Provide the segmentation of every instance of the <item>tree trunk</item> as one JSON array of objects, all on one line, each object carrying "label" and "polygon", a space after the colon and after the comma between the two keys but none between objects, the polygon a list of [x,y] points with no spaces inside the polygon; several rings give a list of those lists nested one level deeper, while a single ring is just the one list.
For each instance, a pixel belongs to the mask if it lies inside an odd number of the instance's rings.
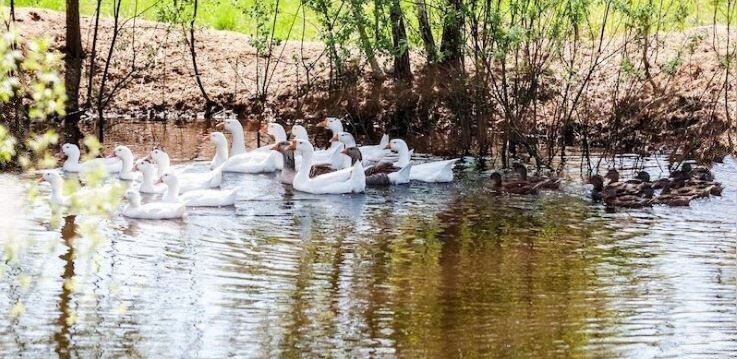
[{"label": "tree trunk", "polygon": [[376,58],[373,45],[370,40],[366,31],[365,22],[365,17],[361,6],[362,2],[358,0],[351,0],[350,3],[352,12],[356,23],[357,31],[359,35],[359,42],[362,49],[366,56],[367,60],[371,67],[373,73],[373,77],[378,79],[383,78],[383,72]]},{"label": "tree trunk", "polygon": [[444,19],[443,30],[441,42],[442,64],[452,69],[463,71],[463,49],[464,43],[462,30],[464,25],[463,4],[463,0],[448,0],[446,15]]},{"label": "tree trunk", "polygon": [[195,38],[195,23],[198,11],[198,0],[193,0],[193,11],[189,26],[189,36],[190,34],[189,43],[190,53],[194,72],[197,85],[205,101],[205,118],[210,119],[214,108],[215,104],[208,95],[201,80],[201,78],[198,67],[196,55]]},{"label": "tree trunk", "polygon": [[406,85],[410,85],[412,81],[412,77],[409,54],[407,36],[402,11],[400,5],[399,0],[392,0],[390,11],[390,19],[392,23],[393,50],[394,54],[394,76],[396,80],[402,82]]},{"label": "tree trunk", "polygon": [[417,0],[416,4],[419,29],[423,42],[426,54],[427,62],[430,63],[435,63],[437,60],[437,51],[435,42],[429,20],[425,0]]},{"label": "tree trunk", "polygon": [[81,133],[78,127],[78,123],[81,117],[79,106],[79,89],[83,58],[83,52],[81,40],[79,9],[79,0],[66,0],[66,42],[64,50],[65,76],[64,74],[65,86],[65,90],[67,98],[66,109],[66,116],[64,120],[64,128],[65,142],[78,144],[81,137]]}]

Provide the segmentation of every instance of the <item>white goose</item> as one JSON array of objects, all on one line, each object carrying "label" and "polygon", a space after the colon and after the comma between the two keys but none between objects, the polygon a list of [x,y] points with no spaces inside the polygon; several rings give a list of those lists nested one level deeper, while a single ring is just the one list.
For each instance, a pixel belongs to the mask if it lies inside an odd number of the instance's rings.
[{"label": "white goose", "polygon": [[232,142],[230,152],[230,156],[240,155],[247,152],[246,150],[245,143],[244,130],[239,120],[233,119],[228,119],[223,122],[223,127],[225,131],[231,133],[232,137]]},{"label": "white goose", "polygon": [[107,195],[110,187],[88,187],[80,189],[69,195],[63,195],[63,189],[64,181],[59,173],[50,169],[49,171],[44,171],[40,180],[43,180],[50,184],[51,190],[49,200],[53,211],[63,207],[73,207],[77,204],[86,199]]},{"label": "white goose", "polygon": [[134,162],[134,157],[132,151],[126,146],[121,145],[116,147],[114,151],[114,155],[121,161],[122,165],[120,170],[118,173],[118,178],[122,180],[131,181],[140,178],[133,172]]},{"label": "white goose", "polygon": [[63,180],[61,176],[57,172],[53,171],[45,171],[42,175],[41,179],[49,183],[51,187],[50,200],[50,204],[54,207],[65,207],[70,205],[71,201],[70,197],[63,194]]},{"label": "white goose", "polygon": [[[454,159],[450,160],[440,161],[412,165],[410,175],[410,179],[425,182],[449,182],[453,181],[454,175],[452,170],[454,165],[459,159]],[[399,160],[395,164],[395,166],[402,168],[410,164],[410,152],[405,141],[400,139],[392,139],[386,147],[398,152],[399,156]]]},{"label": "white goose", "polygon": [[216,153],[214,158],[211,163],[211,169],[219,168],[224,172],[249,173],[267,173],[277,171],[280,158],[283,165],[283,160],[278,152],[272,151],[256,151],[244,153],[227,158],[227,155],[223,156],[222,152],[227,150],[227,139],[221,132],[214,132],[210,134],[210,141],[216,145]]},{"label": "white goose", "polygon": [[228,151],[227,140],[223,133],[219,132],[213,132],[204,138],[208,139],[215,147],[215,153],[213,158],[210,164],[210,170],[213,170],[219,167],[226,161],[229,159]]},{"label": "white goose", "polygon": [[144,159],[145,160],[138,161],[136,165],[136,169],[142,173],[142,182],[139,188],[139,192],[143,193],[154,194],[161,194],[165,192],[167,188],[165,184],[159,183],[155,183],[156,175],[156,166],[149,161]]},{"label": "white goose", "polygon": [[302,155],[302,162],[294,178],[293,186],[296,190],[316,194],[330,194],[359,193],[364,192],[366,184],[363,166],[359,162],[353,167],[310,178],[309,174],[312,163],[314,148],[308,141],[296,139],[292,141],[288,149],[296,152]]},{"label": "white goose", "polygon": [[176,175],[172,172],[167,172],[162,177],[162,181],[167,185],[168,189],[164,194],[162,200],[169,203],[183,203],[191,207],[214,207],[233,206],[235,202],[236,196],[235,190],[226,191],[205,189],[186,192],[180,196],[179,181]]},{"label": "white goose", "polygon": [[153,202],[141,205],[141,197],[139,193],[135,191],[127,191],[123,197],[129,202],[124,208],[122,212],[122,215],[129,218],[140,219],[148,219],[157,220],[182,218],[185,214],[185,205],[181,203]]},{"label": "white goose", "polygon": [[363,165],[369,165],[377,163],[385,159],[391,152],[385,148],[390,141],[389,140],[387,135],[382,136],[381,144],[379,145],[357,146],[355,139],[352,134],[345,132],[340,132],[333,136],[332,141],[338,141],[344,144],[346,148],[357,147],[361,153]]},{"label": "white goose", "polygon": [[84,172],[100,168],[104,170],[106,174],[119,172],[121,170],[122,164],[118,158],[98,158],[89,160],[82,163],[79,162],[80,158],[80,152],[79,147],[70,143],[62,145],[62,151],[67,157],[62,167],[63,171],[73,173]]},{"label": "white goose", "polygon": [[[220,186],[222,182],[222,172],[219,168],[208,172],[198,173],[178,173],[179,187],[180,193],[199,189],[216,188]],[[167,153],[162,149],[155,149],[150,154],[150,156],[158,168],[158,173],[162,173],[161,177],[165,174],[170,172],[170,159]]]},{"label": "white goose", "polygon": [[[337,118],[332,117],[328,117],[322,122],[318,125],[326,128],[330,130],[334,138],[338,134],[344,132],[343,126],[341,120]],[[333,141],[331,141],[331,145],[329,149],[334,149],[340,145]]]},{"label": "white goose", "polygon": [[304,126],[298,125],[293,125],[291,129],[291,133],[295,139],[300,139],[309,141],[309,136],[307,131]]},{"label": "white goose", "polygon": [[272,122],[262,125],[262,129],[265,129],[268,135],[274,138],[275,143],[267,145],[264,145],[256,149],[256,151],[270,151],[275,144],[283,141],[287,141],[287,136],[286,132],[280,124]]}]

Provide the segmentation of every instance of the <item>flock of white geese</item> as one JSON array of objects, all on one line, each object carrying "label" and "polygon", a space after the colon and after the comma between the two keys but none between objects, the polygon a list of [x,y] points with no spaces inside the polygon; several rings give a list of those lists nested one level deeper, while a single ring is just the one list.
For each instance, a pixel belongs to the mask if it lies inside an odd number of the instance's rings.
[{"label": "flock of white geese", "polygon": [[[114,148],[114,156],[80,162],[80,150],[75,144],[64,144],[61,149],[66,158],[62,168],[43,172],[42,179],[51,185],[50,203],[54,208],[70,206],[76,196],[85,195],[79,192],[72,195],[63,194],[63,175],[81,173],[96,170],[130,183],[124,197],[128,201],[121,213],[125,217],[143,219],[172,219],[184,217],[187,207],[220,207],[235,205],[237,189],[219,190],[224,172],[252,174],[281,171],[279,178],[283,183],[292,185],[295,190],[315,194],[343,194],[364,192],[367,185],[403,185],[411,181],[434,182],[449,182],[453,180],[453,167],[457,159],[415,164],[410,163],[412,154],[405,141],[384,136],[379,144],[358,146],[353,136],[344,130],[341,121],[336,118],[328,118],[320,124],[332,131],[331,147],[324,149],[315,149],[309,140],[308,133],[303,126],[295,125],[291,128],[292,140],[289,141],[284,128],[276,123],[268,123],[265,130],[276,142],[248,151],[245,145],[244,131],[239,121],[234,119],[225,120],[222,124],[223,129],[232,135],[230,146],[223,132],[211,132],[207,138],[215,147],[215,153],[208,172],[192,172],[185,168],[172,169],[169,156],[162,148],[154,149],[146,156],[137,160],[128,146],[120,145]],[[142,194],[152,194],[150,202],[142,203]]]}]

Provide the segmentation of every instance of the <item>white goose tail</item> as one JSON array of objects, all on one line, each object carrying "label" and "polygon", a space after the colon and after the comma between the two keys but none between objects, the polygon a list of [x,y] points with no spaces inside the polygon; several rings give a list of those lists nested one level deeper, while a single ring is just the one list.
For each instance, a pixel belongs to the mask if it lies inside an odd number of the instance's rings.
[{"label": "white goose tail", "polygon": [[409,164],[396,172],[390,173],[388,176],[391,183],[396,185],[399,184],[404,184],[409,183],[410,179],[411,168],[412,164]]},{"label": "white goose tail", "polygon": [[388,143],[389,144],[390,139],[388,135],[388,134],[384,133],[380,141],[379,146],[381,146],[381,148],[385,147]]}]

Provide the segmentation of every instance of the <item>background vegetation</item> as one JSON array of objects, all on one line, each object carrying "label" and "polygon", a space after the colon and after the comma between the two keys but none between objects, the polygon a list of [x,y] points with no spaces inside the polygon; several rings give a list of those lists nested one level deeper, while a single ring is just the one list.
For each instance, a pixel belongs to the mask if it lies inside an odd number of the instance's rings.
[{"label": "background vegetation", "polygon": [[[140,25],[135,19],[153,19],[166,26],[164,37],[176,36],[187,56],[187,68],[178,64],[176,80],[195,90],[199,97],[175,100],[175,107],[211,118],[223,110],[231,110],[246,120],[313,118],[345,114],[357,135],[375,138],[382,132],[413,139],[414,144],[437,152],[474,154],[481,159],[494,154],[506,168],[510,158],[528,160],[540,167],[552,167],[555,159],[565,157],[566,146],[603,147],[611,154],[618,152],[649,153],[666,147],[675,162],[688,158],[712,161],[733,150],[735,45],[732,28],[737,8],[732,0],[695,1],[681,0],[431,0],[406,1],[394,0],[329,0],[201,2],[197,0],[130,0],[66,1],[71,7],[49,0],[30,2],[23,1],[13,5],[34,5],[65,9],[68,23],[79,11],[93,15],[83,37],[78,23],[67,27],[65,53],[68,106],[65,134],[70,142],[79,138],[76,124],[85,117],[94,122],[97,138],[105,139],[108,112],[124,92],[140,83],[156,83],[172,62],[158,32],[150,41],[135,41],[150,25]],[[255,56],[245,60],[225,49],[211,48],[213,33],[202,30],[202,25],[244,32]],[[232,68],[247,62],[246,70],[231,78],[220,78],[223,68],[213,68],[213,57],[223,56]],[[168,102],[143,109],[148,113],[169,111]],[[319,53],[306,53],[311,40],[319,41]],[[112,24],[100,26],[100,15],[112,16]],[[280,90],[280,79],[288,76],[289,87],[289,91]],[[249,95],[240,101],[237,94],[244,83]],[[161,98],[174,96],[162,86]],[[160,74],[147,71],[164,67]],[[704,136],[714,140],[705,145]]]}]

